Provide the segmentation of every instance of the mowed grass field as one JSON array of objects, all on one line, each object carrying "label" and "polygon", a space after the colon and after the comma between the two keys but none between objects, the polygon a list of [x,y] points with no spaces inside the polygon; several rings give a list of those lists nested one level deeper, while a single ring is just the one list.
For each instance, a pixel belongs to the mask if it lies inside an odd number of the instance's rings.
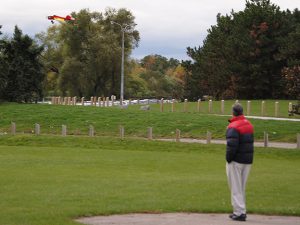
[{"label": "mowed grass field", "polygon": [[[128,138],[124,140],[108,137],[74,137],[19,135],[15,136],[0,136],[0,224],[7,225],[68,225],[75,224],[74,219],[82,216],[101,215],[138,212],[206,212],[231,213],[230,197],[225,174],[225,146],[176,143],[168,143],[156,141],[147,141]],[[254,162],[247,186],[247,204],[249,213],[292,215],[300,215],[300,151],[296,150],[256,148]]]},{"label": "mowed grass field", "polygon": [[[225,107],[227,116],[220,116],[203,112],[196,112],[197,103],[189,103],[189,112],[183,112],[183,103],[177,104],[176,112],[170,112],[170,104],[165,105],[165,111],[161,113],[158,104],[151,105],[151,110],[147,111],[140,110],[138,105],[134,105],[122,110],[118,107],[112,107],[106,108],[90,106],[76,106],[21,104],[0,104],[0,134],[5,135],[10,133],[11,122],[15,122],[17,127],[17,134],[30,134],[34,133],[34,124],[39,123],[41,127],[41,134],[45,134],[61,135],[61,125],[67,125],[68,135],[79,135],[86,136],[90,125],[93,125],[97,136],[119,136],[119,125],[125,126],[125,137],[147,137],[147,127],[153,127],[153,134],[154,138],[166,137],[169,138],[175,138],[175,129],[181,129],[181,137],[192,138],[205,138],[207,131],[212,132],[213,139],[224,139],[225,132],[228,122],[231,105],[234,103],[226,101]],[[255,140],[262,140],[265,131],[269,133],[269,138],[271,141],[292,142],[296,143],[296,136],[300,131],[300,122],[249,119],[253,124],[255,128]],[[280,101],[280,109],[284,111],[286,116],[289,101]],[[261,101],[252,101],[252,107],[253,111],[258,113]],[[207,106],[207,102],[202,103],[203,111]],[[221,102],[213,102],[214,106]],[[300,118],[298,115],[294,118]],[[272,103],[265,101],[271,105]]]}]

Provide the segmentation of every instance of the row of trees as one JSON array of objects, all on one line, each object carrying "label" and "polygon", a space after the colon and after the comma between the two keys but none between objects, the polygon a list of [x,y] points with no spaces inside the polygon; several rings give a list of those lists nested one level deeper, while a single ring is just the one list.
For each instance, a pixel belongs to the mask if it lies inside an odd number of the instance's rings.
[{"label": "row of trees", "polygon": [[250,99],[263,98],[281,98],[285,97],[294,98],[300,98],[300,28],[300,12],[296,9],[292,12],[288,10],[282,12],[279,7],[273,4],[268,0],[247,0],[244,11],[236,12],[232,11],[230,15],[223,16],[219,14],[217,17],[217,24],[213,26],[208,30],[208,34],[202,46],[193,48],[188,47],[187,52],[193,61],[185,61],[184,66],[190,75],[188,76],[186,94],[190,98],[197,98],[205,94],[209,94],[217,98],[246,98]]},{"label": "row of trees", "polygon": [[125,9],[115,9],[109,8],[104,12],[91,12],[86,9],[71,14],[77,20],[55,24],[49,27],[47,31],[37,34],[34,40],[27,35],[23,35],[21,31],[17,26],[12,37],[1,37],[0,42],[0,98],[9,101],[27,102],[35,100],[43,96],[51,96],[55,95],[84,97],[120,95],[121,39],[121,32],[120,27],[111,23],[127,24],[129,28],[125,35],[125,98],[146,98],[154,97],[198,99],[204,95],[210,95],[216,98],[255,98],[300,98],[300,12],[296,9],[292,12],[288,10],[282,11],[268,0],[247,0],[244,11],[236,12],[223,16],[217,14],[217,24],[208,29],[208,34],[202,46],[193,48],[187,47],[187,54],[193,59],[181,62],[175,59],[168,59],[159,55],[149,55],[140,60],[129,59],[133,49],[138,46],[140,38],[139,33],[135,28],[135,19],[131,12]]}]

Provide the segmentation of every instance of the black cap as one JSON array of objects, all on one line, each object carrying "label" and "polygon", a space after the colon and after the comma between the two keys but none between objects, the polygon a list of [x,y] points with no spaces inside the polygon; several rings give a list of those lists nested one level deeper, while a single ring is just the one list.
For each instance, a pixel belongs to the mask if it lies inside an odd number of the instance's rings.
[{"label": "black cap", "polygon": [[243,114],[243,108],[241,104],[237,103],[235,103],[232,108],[232,112],[234,116],[244,115]]}]

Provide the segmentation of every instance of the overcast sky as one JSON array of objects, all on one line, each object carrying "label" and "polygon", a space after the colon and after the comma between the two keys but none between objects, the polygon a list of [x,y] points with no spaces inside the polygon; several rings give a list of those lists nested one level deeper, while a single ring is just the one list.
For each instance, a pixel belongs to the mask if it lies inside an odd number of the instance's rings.
[{"label": "overcast sky", "polygon": [[[25,34],[33,35],[42,31],[46,31],[51,24],[46,18],[49,15],[59,15],[64,16],[69,14],[74,11],[78,12],[80,9],[87,8],[91,11],[95,11],[104,12],[105,8],[110,7],[117,8],[126,8],[131,11],[136,18],[137,25],[136,29],[140,32],[141,40],[138,48],[134,50],[132,57],[137,58],[141,58],[146,55],[153,54],[158,54],[179,59],[187,59],[186,52],[186,48],[202,45],[202,42],[207,34],[207,29],[216,23],[216,13],[229,14],[231,10],[238,11],[243,10],[245,6],[245,0],[0,0],[0,25],[3,25],[2,32],[8,34],[12,33],[15,25],[19,26]],[[271,0],[271,2],[279,6],[282,10],[300,8],[300,0]]]}]

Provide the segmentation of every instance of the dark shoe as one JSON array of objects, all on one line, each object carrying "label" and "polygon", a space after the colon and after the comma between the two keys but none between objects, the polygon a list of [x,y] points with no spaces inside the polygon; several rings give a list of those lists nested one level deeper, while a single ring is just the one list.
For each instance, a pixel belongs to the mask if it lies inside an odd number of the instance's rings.
[{"label": "dark shoe", "polygon": [[229,218],[233,219],[231,220],[240,221],[246,221],[246,216],[247,218],[246,214],[241,214],[240,216],[234,215],[236,214],[233,214],[229,215]]}]

